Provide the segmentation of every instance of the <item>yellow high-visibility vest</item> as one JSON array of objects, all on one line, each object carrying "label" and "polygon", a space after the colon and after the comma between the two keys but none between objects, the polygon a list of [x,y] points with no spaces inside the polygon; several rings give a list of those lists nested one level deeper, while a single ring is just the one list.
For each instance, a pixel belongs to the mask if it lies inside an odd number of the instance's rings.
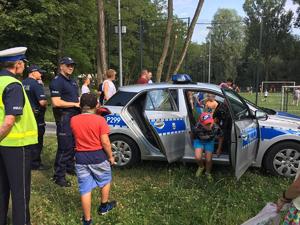
[{"label": "yellow high-visibility vest", "polygon": [[35,118],[26,93],[22,85],[22,83],[15,78],[10,76],[0,76],[0,125],[3,124],[5,116],[5,107],[2,99],[4,90],[9,84],[14,83],[19,83],[22,87],[24,95],[25,103],[23,109],[23,115],[16,116],[16,120],[10,132],[5,138],[0,141],[0,146],[15,147],[24,146],[38,143],[38,137],[37,126]]}]

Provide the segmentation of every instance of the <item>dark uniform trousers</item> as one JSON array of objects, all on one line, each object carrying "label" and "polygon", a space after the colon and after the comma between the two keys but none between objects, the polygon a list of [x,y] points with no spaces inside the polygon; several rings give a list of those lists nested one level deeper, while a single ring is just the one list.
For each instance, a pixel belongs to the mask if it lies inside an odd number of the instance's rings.
[{"label": "dark uniform trousers", "polygon": [[31,152],[31,168],[38,168],[41,164],[41,154],[43,147],[43,143],[45,131],[45,122],[44,117],[45,113],[45,109],[41,109],[41,110],[35,112],[35,118],[37,123],[38,131],[38,143],[27,147],[30,148]]},{"label": "dark uniform trousers", "polygon": [[13,225],[29,225],[30,223],[29,203],[30,197],[30,184],[31,180],[30,159],[30,150],[26,147],[6,147],[0,146],[0,225],[7,225],[7,215],[9,203],[10,193],[12,198],[12,221]]},{"label": "dark uniform trousers", "polygon": [[54,167],[55,171],[54,175],[54,179],[58,180],[65,179],[66,172],[74,172],[74,154],[75,156],[74,148],[75,144],[70,125],[70,121],[72,117],[78,114],[79,113],[71,112],[62,112],[62,116],[61,114],[60,118],[61,119],[56,121],[57,131],[56,129],[57,135],[58,145]]}]

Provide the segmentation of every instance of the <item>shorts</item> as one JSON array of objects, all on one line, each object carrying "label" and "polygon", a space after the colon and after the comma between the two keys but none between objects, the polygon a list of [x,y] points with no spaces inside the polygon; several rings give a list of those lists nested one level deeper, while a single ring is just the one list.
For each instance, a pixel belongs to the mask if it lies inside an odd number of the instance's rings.
[{"label": "shorts", "polygon": [[214,145],[215,141],[214,140],[208,141],[202,141],[198,139],[194,139],[193,144],[194,149],[198,149],[200,148],[204,150],[204,151],[211,152],[211,154],[214,150]]},{"label": "shorts", "polygon": [[110,183],[112,179],[110,163],[106,160],[104,162],[97,164],[87,164],[89,165],[81,164],[75,164],[75,168],[78,180],[78,186],[80,194],[83,195],[92,191],[95,187],[99,187],[101,188],[105,186],[106,184]]}]

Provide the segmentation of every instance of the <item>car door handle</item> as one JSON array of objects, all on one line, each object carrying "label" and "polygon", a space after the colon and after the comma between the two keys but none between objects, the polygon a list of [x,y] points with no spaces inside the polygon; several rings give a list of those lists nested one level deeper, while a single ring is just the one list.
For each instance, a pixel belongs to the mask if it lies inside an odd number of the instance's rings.
[{"label": "car door handle", "polygon": [[249,138],[248,137],[248,135],[247,134],[244,134],[240,135],[240,138],[245,139]]}]

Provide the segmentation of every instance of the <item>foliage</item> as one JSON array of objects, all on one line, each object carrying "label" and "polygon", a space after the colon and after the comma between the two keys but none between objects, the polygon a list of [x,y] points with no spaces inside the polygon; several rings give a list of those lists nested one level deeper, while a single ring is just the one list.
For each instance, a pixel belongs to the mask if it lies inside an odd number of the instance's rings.
[{"label": "foliage", "polygon": [[296,19],[295,25],[296,27],[300,27],[300,0],[293,0],[295,4],[298,4],[299,6],[297,10],[298,15]]},{"label": "foliage", "polygon": [[[286,12],[284,8],[286,0],[246,0],[243,7],[247,15],[245,19],[246,24],[247,28],[247,44],[246,51],[248,55],[252,55],[255,57],[261,57],[265,68],[265,74],[264,79],[269,81],[270,69],[271,61],[273,57],[279,54],[280,50],[284,47],[285,41],[289,36],[290,31],[291,27],[291,21],[293,13],[290,11]],[[260,30],[262,30],[262,37],[261,52],[258,51],[260,36]]]},{"label": "foliage", "polygon": [[[0,33],[0,49],[16,46],[28,46],[28,57],[32,63],[39,64],[50,71],[55,71],[56,65],[59,57],[63,55],[71,55],[80,65],[78,73],[92,68],[95,54],[95,43],[92,41],[95,37],[95,18],[96,13],[93,0],[64,1],[60,0],[49,0],[33,1],[19,0],[17,1],[1,1],[1,7],[2,9],[0,15],[1,22]],[[86,14],[87,11],[91,13]]]},{"label": "foliage", "polygon": [[212,44],[212,53],[214,61],[214,67],[217,68],[216,64],[219,65],[219,72],[214,74],[214,81],[218,83],[229,77],[235,79],[237,75],[237,65],[241,59],[244,50],[245,40],[244,27],[242,23],[242,19],[235,10],[225,9],[218,9],[214,16],[212,23],[212,27],[208,37]]}]

